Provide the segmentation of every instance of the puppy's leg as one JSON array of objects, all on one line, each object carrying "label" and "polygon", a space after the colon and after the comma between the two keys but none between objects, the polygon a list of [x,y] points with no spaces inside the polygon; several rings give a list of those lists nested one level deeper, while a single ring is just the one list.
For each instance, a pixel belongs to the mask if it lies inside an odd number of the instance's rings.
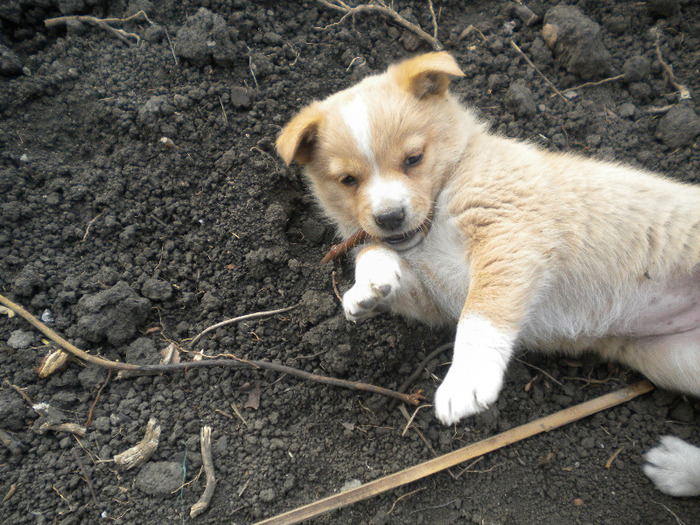
[{"label": "puppy's leg", "polygon": [[396,252],[382,246],[372,245],[361,251],[356,260],[355,271],[355,285],[343,295],[343,306],[347,320],[357,321],[371,317],[387,311],[390,309],[399,290],[403,276],[401,259]]},{"label": "puppy's leg", "polygon": [[663,436],[660,444],[649,451],[644,456],[646,463],[643,468],[644,472],[661,492],[674,496],[695,496],[700,495],[700,449],[689,444],[678,438],[671,436]]},{"label": "puppy's leg", "polygon": [[[622,342],[617,353],[611,355],[625,364],[641,372],[658,385],[675,390],[700,396],[700,327],[683,333],[638,338]],[[644,457],[646,463],[642,469],[660,491],[673,496],[691,496],[700,495],[700,449],[672,436],[663,436],[660,444],[646,453]]]},{"label": "puppy's leg", "polygon": [[516,336],[515,331],[499,328],[489,319],[478,314],[468,313],[458,322],[452,364],[443,382],[436,392],[435,403],[437,417],[445,424],[452,424],[463,418],[483,411],[497,399],[502,386],[504,373],[511,357]]},{"label": "puppy's leg", "polygon": [[629,339],[621,343],[620,348],[616,354],[611,354],[611,357],[642,373],[658,386],[693,395],[700,396],[700,326],[698,328],[681,333]]},{"label": "puppy's leg", "polygon": [[435,399],[436,415],[444,424],[452,424],[460,419],[483,411],[496,400],[501,389],[505,372],[512,355],[520,326],[539,276],[532,261],[522,261],[515,258],[502,260],[487,258],[480,260],[475,257],[472,264],[472,277],[466,302],[457,329],[452,364],[442,384],[437,390]]}]

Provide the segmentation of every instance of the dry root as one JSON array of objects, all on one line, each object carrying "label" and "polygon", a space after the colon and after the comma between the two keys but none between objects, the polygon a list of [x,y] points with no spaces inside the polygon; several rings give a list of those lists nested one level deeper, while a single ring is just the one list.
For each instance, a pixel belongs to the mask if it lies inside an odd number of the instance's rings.
[{"label": "dry root", "polygon": [[125,470],[131,469],[142,464],[150,458],[158,447],[161,428],[158,424],[156,418],[151,418],[148,422],[144,438],[140,443],[130,448],[114,457],[114,462],[121,468]]},{"label": "dry root", "polygon": [[214,493],[216,485],[216,481],[213,463],[211,447],[211,427],[207,426],[201,428],[200,436],[201,444],[202,461],[206,477],[206,486],[204,492],[198,501],[191,507],[190,516],[194,518],[207,510]]}]

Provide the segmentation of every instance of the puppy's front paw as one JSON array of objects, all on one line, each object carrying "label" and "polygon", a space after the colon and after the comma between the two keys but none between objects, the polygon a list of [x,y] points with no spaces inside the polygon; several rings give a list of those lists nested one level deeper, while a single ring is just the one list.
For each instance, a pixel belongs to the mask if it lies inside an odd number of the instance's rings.
[{"label": "puppy's front paw", "polygon": [[356,281],[353,287],[345,293],[342,302],[347,320],[356,321],[378,315],[389,310],[399,288],[401,276],[400,261],[395,253],[382,249],[372,249],[361,254],[356,263]]},{"label": "puppy's front paw", "polygon": [[449,425],[455,423],[461,419],[476,414],[485,410],[497,400],[503,381],[503,372],[500,368],[491,366],[457,367],[453,365],[435,394],[435,407],[436,415],[443,424]]},{"label": "puppy's front paw", "polygon": [[662,436],[660,444],[647,452],[644,456],[646,463],[643,467],[643,471],[660,491],[673,496],[693,496],[700,495],[700,448],[691,445],[678,438],[671,436]]}]

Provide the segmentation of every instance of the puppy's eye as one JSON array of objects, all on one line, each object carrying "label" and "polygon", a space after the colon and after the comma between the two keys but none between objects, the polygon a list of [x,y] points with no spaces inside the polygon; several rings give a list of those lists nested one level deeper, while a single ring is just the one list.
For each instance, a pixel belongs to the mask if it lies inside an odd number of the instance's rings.
[{"label": "puppy's eye", "polygon": [[356,184],[358,180],[354,177],[350,175],[347,175],[343,177],[340,180],[341,183],[347,186],[352,186]]},{"label": "puppy's eye", "polygon": [[408,168],[414,167],[420,163],[423,157],[423,156],[424,155],[421,153],[413,155],[407,157],[404,161],[404,165],[407,169]]}]

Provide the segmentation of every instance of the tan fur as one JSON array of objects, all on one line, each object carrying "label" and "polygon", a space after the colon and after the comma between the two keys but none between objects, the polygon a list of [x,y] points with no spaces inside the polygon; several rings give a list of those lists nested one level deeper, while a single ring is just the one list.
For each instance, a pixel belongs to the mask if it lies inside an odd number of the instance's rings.
[{"label": "tan fur", "polygon": [[[684,356],[695,375],[678,381],[628,357],[637,348],[648,347],[648,336],[670,337],[675,333],[641,334],[640,319],[655,315],[654,297],[668,297],[670,282],[681,282],[684,330],[700,326],[700,305],[700,187],[681,184],[638,169],[572,155],[546,152],[533,145],[493,135],[447,91],[450,78],[463,75],[453,58],[446,53],[432,53],[393,66],[384,74],[367,78],[356,86],[307,107],[284,129],[276,144],[283,160],[303,163],[317,199],[344,237],[361,227],[374,237],[383,237],[373,218],[370,182],[381,176],[381,181],[399,180],[410,196],[408,231],[438,219],[456,224],[460,235],[461,260],[465,267],[464,297],[438,266],[447,264],[420,254],[423,244],[399,253],[404,267],[417,274],[408,293],[396,295],[392,309],[430,323],[455,321],[476,313],[503,331],[517,333],[519,343],[542,348],[563,347],[574,353],[586,348],[597,349],[603,356],[623,361],[671,387],[700,395],[700,333],[693,339],[699,346]],[[368,110],[372,160],[341,117],[343,107],[358,99]],[[419,165],[406,169],[404,159],[417,152],[424,154]],[[350,174],[358,183],[349,188],[338,181]],[[453,303],[462,300],[461,312],[456,314]],[[434,226],[426,234],[426,247]],[[435,209],[439,199],[445,209]]]}]

